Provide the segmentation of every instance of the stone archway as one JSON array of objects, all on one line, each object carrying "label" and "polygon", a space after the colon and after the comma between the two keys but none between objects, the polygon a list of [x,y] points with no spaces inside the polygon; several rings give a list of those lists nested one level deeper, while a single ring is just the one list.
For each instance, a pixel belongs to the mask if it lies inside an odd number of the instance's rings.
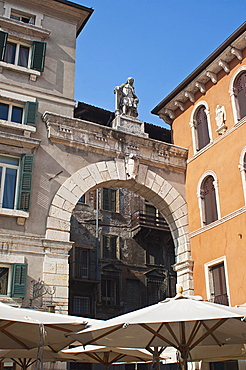
[{"label": "stone archway", "polygon": [[103,161],[88,165],[82,168],[73,174],[64,182],[55,195],[51,204],[47,220],[46,235],[46,239],[51,240],[57,240],[65,242],[69,242],[70,232],[70,219],[74,208],[78,200],[84,193],[97,188],[105,186],[124,187],[140,195],[152,203],[162,214],[169,225],[174,242],[175,247],[176,263],[174,267],[177,273],[177,284],[183,286],[184,290],[190,293],[193,291],[192,274],[192,264],[190,252],[188,233],[188,225],[187,204],[182,196],[155,168],[148,165],[139,163],[139,160],[133,157],[129,157],[124,159],[116,159],[107,161]]}]

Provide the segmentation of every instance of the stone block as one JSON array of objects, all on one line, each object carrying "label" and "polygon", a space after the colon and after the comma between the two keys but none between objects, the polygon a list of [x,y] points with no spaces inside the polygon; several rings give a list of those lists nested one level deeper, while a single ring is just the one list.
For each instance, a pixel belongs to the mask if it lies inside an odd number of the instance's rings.
[{"label": "stone block", "polygon": [[164,181],[164,182],[160,188],[159,192],[160,198],[161,196],[164,200],[166,196],[171,189],[173,187],[166,181]]},{"label": "stone block", "polygon": [[59,273],[53,274],[46,273],[45,275],[44,273],[44,280],[46,284],[53,286],[59,286],[68,287],[68,275],[58,274]]},{"label": "stone block", "polygon": [[62,208],[65,201],[64,198],[56,194],[53,199],[52,203],[53,205],[59,207],[57,208]]},{"label": "stone block", "polygon": [[68,275],[69,274],[69,270],[68,259],[67,257],[66,262],[57,262],[57,273],[60,274]]},{"label": "stone block", "polygon": [[102,172],[107,171],[106,161],[105,163],[105,161],[101,161],[103,162],[96,163],[96,165],[99,171]]},{"label": "stone block", "polygon": [[83,180],[87,179],[91,174],[90,173],[87,167],[85,167],[81,169],[80,168],[79,173]]},{"label": "stone block", "polygon": [[141,164],[140,163],[139,168],[137,179],[137,182],[144,185],[145,183],[147,173],[148,169],[148,166],[146,165]]},{"label": "stone block", "polygon": [[75,182],[74,182],[72,177],[70,177],[63,183],[62,187],[63,186],[69,190],[71,192],[74,188],[76,186]]},{"label": "stone block", "polygon": [[96,165],[94,164],[92,165],[90,165],[87,167],[92,176],[97,184],[99,184],[103,182],[102,176],[101,175]]},{"label": "stone block", "polygon": [[46,273],[52,274],[56,274],[57,270],[56,268],[57,266],[55,262],[48,262],[44,261],[43,268],[43,272]]},{"label": "stone block", "polygon": [[70,232],[70,223],[69,221],[65,221],[59,220],[55,218],[51,217],[48,217],[47,219],[47,223],[46,227],[50,229],[54,229],[64,231]]},{"label": "stone block", "polygon": [[154,171],[148,170],[146,175],[145,182],[145,186],[151,189],[153,185],[156,175],[156,173],[152,172]]},{"label": "stone block", "polygon": [[67,242],[70,240],[70,234],[69,232],[65,232],[51,229],[47,229],[46,232],[46,239],[51,240],[55,240]]},{"label": "stone block", "polygon": [[93,188],[96,184],[96,182],[92,176],[93,175],[91,175],[87,177],[85,181],[88,188],[89,189]]},{"label": "stone block", "polygon": [[50,212],[49,216],[52,217],[62,220],[66,221],[70,221],[71,215],[71,213],[56,207],[52,205],[50,208]]},{"label": "stone block", "polygon": [[110,176],[110,177],[113,181],[114,178],[115,180],[118,179],[118,176],[115,162],[113,161],[108,161],[110,162],[106,162],[107,168],[109,172]]},{"label": "stone block", "polygon": [[[64,206],[63,204],[63,209],[69,212],[72,212],[75,207],[75,206],[77,202],[74,204],[68,201],[65,201]],[[80,198],[76,198],[78,202],[78,200]]]},{"label": "stone block", "polygon": [[125,160],[123,159],[115,159],[116,167],[118,175],[118,178],[121,180],[126,180],[126,175]]},{"label": "stone block", "polygon": [[57,194],[58,195],[63,198],[67,201],[68,201],[75,205],[76,204],[78,199],[77,198],[72,192],[73,191],[69,191],[66,187],[62,186],[61,186],[58,191]]}]

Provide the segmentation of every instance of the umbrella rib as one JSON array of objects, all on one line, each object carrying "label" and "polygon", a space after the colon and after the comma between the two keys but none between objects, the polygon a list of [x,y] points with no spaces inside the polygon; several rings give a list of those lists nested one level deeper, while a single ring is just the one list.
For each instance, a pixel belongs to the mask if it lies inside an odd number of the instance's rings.
[{"label": "umbrella rib", "polygon": [[192,341],[195,337],[197,333],[201,326],[201,321],[196,321],[196,323],[195,323],[191,333],[188,341],[187,342],[187,346],[189,347]]},{"label": "umbrella rib", "polygon": [[[155,337],[157,337],[164,341],[171,346],[173,346],[177,348],[177,345],[176,345],[171,341],[163,336],[153,329],[151,328],[147,325],[142,323],[142,324],[139,325],[141,326],[153,334],[154,334],[154,336],[151,340],[146,347],[148,347],[150,346],[152,341],[153,341]],[[176,337],[175,336],[173,332],[174,339],[177,341]],[[167,326],[168,329],[167,323],[164,324]],[[162,324],[160,328],[158,330],[164,325]],[[172,331],[170,327],[171,333]]]},{"label": "umbrella rib", "polygon": [[27,349],[29,349],[29,347],[21,341],[13,336],[13,335],[9,333],[4,330],[2,330],[3,335],[4,334],[14,341],[22,346]]},{"label": "umbrella rib", "polygon": [[68,333],[73,333],[73,331],[69,329],[63,328],[53,324],[46,324],[43,326],[48,327],[52,329],[58,330]]},{"label": "umbrella rib", "polygon": [[117,326],[103,334],[102,334],[97,337],[96,337],[85,343],[82,343],[84,346],[89,344],[94,343],[98,340],[116,331],[122,327],[122,324],[121,324]]},{"label": "umbrella rib", "polygon": [[[8,323],[0,327],[0,331],[2,331],[10,326],[14,324],[14,322],[8,322]],[[2,320],[0,320],[0,321],[4,321]]]},{"label": "umbrella rib", "polygon": [[[215,341],[218,345],[221,345],[221,343],[219,342],[214,334],[215,333],[211,333],[211,335]],[[206,324],[202,321],[203,322],[201,322],[203,326],[204,326],[206,330],[209,330]]]},{"label": "umbrella rib", "polygon": [[229,319],[225,318],[222,318],[224,319],[221,319],[212,327],[198,339],[197,340],[197,341],[192,344],[189,349],[191,350],[192,349],[197,345],[204,339],[208,337],[212,333],[226,321]]}]

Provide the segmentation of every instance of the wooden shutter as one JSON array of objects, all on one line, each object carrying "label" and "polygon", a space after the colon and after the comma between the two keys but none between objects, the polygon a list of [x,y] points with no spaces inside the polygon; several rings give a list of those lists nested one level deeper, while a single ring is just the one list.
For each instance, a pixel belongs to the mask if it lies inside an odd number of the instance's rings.
[{"label": "wooden shutter", "polygon": [[220,304],[229,305],[227,293],[226,279],[225,276],[224,264],[223,262],[219,264],[212,267],[211,268],[212,278],[213,282],[213,286],[214,302]]},{"label": "wooden shutter", "polygon": [[246,72],[245,72],[241,74],[237,80],[234,89],[235,95],[237,100],[238,112],[238,119],[240,119],[246,116]]},{"label": "wooden shutter", "polygon": [[8,33],[1,31],[0,32],[0,60],[2,61],[4,58],[5,49],[7,41]]},{"label": "wooden shutter", "polygon": [[201,106],[197,112],[196,117],[196,122],[197,136],[198,146],[197,150],[199,150],[206,146],[210,141],[208,129],[207,115],[205,111],[205,106]]},{"label": "wooden shutter", "polygon": [[205,220],[204,220],[206,225],[211,223],[217,220],[218,218],[217,206],[215,190],[213,182],[214,182],[214,178],[212,176],[208,176],[205,180],[202,187],[202,193],[204,205],[204,210]]},{"label": "wooden shutter", "polygon": [[32,180],[33,162],[33,158],[34,156],[30,154],[26,154],[22,156],[20,171],[19,191],[18,200],[18,209],[21,210],[28,211],[30,206],[31,184]]},{"label": "wooden shutter", "polygon": [[12,267],[12,276],[11,293],[11,297],[25,297],[26,293],[26,289],[27,271],[27,264],[13,264]]},{"label": "wooden shutter", "polygon": [[27,125],[34,126],[36,126],[37,117],[38,109],[38,103],[36,102],[31,102],[27,101],[26,104],[25,108],[24,121],[23,123]]},{"label": "wooden shutter", "polygon": [[33,43],[32,54],[31,65],[31,69],[34,69],[41,72],[44,70],[44,64],[46,49],[46,42],[34,41]]}]

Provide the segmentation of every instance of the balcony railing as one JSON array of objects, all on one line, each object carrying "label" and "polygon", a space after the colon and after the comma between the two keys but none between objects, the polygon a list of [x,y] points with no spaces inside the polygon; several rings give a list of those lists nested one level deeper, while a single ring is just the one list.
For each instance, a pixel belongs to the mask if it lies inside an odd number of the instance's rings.
[{"label": "balcony railing", "polygon": [[131,224],[132,230],[137,229],[135,228],[143,227],[169,231],[169,227],[167,223],[163,217],[161,216],[150,215],[148,214],[142,213],[139,211],[137,211],[132,214],[131,220]]}]

